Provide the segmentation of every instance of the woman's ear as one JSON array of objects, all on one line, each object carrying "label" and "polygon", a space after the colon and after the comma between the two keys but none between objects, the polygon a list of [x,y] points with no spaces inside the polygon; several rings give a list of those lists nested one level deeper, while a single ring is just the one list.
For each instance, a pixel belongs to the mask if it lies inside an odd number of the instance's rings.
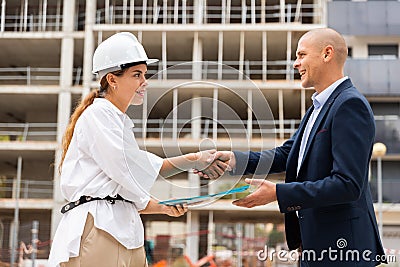
[{"label": "woman's ear", "polygon": [[106,76],[107,81],[111,88],[115,88],[117,83],[115,77],[115,75],[111,73],[108,73]]}]

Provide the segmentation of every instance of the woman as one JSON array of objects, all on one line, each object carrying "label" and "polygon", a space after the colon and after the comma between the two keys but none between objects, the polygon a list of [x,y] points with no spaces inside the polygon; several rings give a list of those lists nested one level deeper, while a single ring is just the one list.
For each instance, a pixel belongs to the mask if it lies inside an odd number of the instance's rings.
[{"label": "woman", "polygon": [[60,166],[61,176],[61,190],[64,197],[70,202],[62,208],[63,215],[54,238],[49,259],[50,266],[81,267],[147,266],[144,249],[144,230],[139,214],[156,213],[177,217],[182,215],[187,211],[187,207],[159,205],[149,194],[150,189],[158,175],[166,177],[192,168],[203,169],[212,159],[212,152],[193,153],[164,160],[153,154],[139,149],[132,131],[133,123],[125,113],[130,104],[137,105],[142,104],[147,84],[145,76],[148,64],[158,61],[148,59],[144,49],[135,36],[129,33],[119,33],[112,36],[99,45],[94,54],[93,61],[93,72],[101,76],[100,89],[92,92],[81,102],[72,115],[63,140],[63,152]]}]

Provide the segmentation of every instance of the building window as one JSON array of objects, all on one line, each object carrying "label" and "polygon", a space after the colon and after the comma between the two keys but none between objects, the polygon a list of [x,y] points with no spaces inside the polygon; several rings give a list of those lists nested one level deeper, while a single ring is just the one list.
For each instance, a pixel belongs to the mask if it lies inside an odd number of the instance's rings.
[{"label": "building window", "polygon": [[374,45],[376,44],[372,45],[368,45],[368,54],[370,58],[393,59],[397,59],[398,57],[398,44]]}]

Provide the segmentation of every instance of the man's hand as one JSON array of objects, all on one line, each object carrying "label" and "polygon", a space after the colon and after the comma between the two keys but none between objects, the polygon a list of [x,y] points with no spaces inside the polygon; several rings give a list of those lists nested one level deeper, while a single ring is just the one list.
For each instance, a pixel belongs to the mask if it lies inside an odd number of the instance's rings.
[{"label": "man's hand", "polygon": [[235,159],[233,152],[229,151],[217,151],[214,155],[213,153],[214,158],[213,162],[210,164],[205,169],[201,170],[197,168],[194,169],[194,173],[196,173],[200,176],[206,178],[214,179],[218,178],[223,175],[226,171],[230,171],[234,168],[235,164],[236,164]]},{"label": "man's hand", "polygon": [[195,154],[195,168],[193,168],[200,171],[210,166],[214,161],[216,158],[216,154],[218,152],[214,149],[210,150],[200,151],[196,153]]},{"label": "man's hand", "polygon": [[251,208],[257,206],[265,205],[272,202],[277,200],[276,191],[276,184],[266,180],[262,179],[248,179],[248,178],[244,181],[249,184],[258,186],[257,190],[249,195],[242,199],[237,200],[233,201],[233,204],[238,206],[243,207]]}]

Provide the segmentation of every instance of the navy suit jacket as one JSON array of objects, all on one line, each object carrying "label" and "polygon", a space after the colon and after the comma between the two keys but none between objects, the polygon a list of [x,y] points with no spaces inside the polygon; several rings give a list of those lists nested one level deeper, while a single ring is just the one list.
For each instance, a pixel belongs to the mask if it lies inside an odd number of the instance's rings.
[{"label": "navy suit jacket", "polygon": [[375,132],[375,126],[373,114],[368,102],[347,79],[335,89],[322,108],[310,133],[301,165],[297,175],[298,156],[302,137],[308,119],[313,111],[313,106],[308,110],[295,134],[281,146],[274,149],[260,152],[243,152],[235,151],[236,161],[236,167],[233,174],[259,174],[274,173],[286,171],[285,184],[277,184],[277,197],[280,211],[285,214],[285,225],[286,237],[289,249],[296,249],[301,247],[303,251],[302,266],[374,266],[379,264],[379,258],[384,252],[380,239],[377,225],[368,180],[368,172]]}]

